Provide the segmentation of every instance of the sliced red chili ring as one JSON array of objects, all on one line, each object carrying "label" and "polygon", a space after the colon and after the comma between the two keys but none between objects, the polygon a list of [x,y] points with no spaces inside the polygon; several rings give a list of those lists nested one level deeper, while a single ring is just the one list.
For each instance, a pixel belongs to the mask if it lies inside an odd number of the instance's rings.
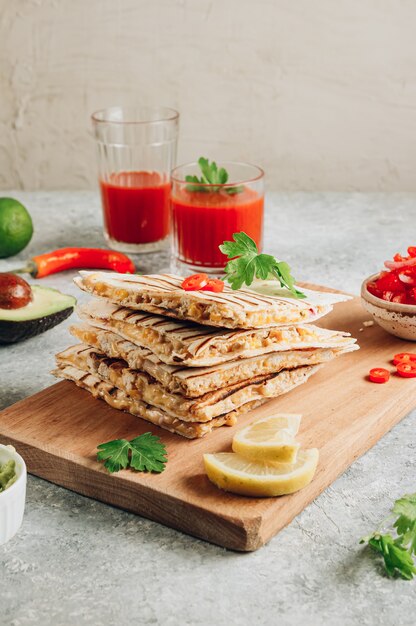
[{"label": "sliced red chili ring", "polygon": [[185,278],[181,285],[182,288],[187,291],[197,291],[203,289],[208,283],[209,279],[208,275],[204,273],[195,274]]},{"label": "sliced red chili ring", "polygon": [[395,355],[394,354],[393,363],[396,365],[401,362],[412,363],[416,364],[416,353],[399,353]]},{"label": "sliced red chili ring", "polygon": [[416,363],[411,363],[401,362],[397,364],[397,373],[401,376],[407,378],[415,378],[416,376]]},{"label": "sliced red chili ring", "polygon": [[210,278],[205,286],[202,287],[201,290],[215,292],[215,293],[219,293],[223,291],[225,286],[223,281],[219,279],[214,278]]},{"label": "sliced red chili ring", "polygon": [[371,382],[382,384],[387,382],[389,380],[390,376],[390,372],[387,370],[383,368],[374,368],[370,370],[369,374],[369,378]]}]

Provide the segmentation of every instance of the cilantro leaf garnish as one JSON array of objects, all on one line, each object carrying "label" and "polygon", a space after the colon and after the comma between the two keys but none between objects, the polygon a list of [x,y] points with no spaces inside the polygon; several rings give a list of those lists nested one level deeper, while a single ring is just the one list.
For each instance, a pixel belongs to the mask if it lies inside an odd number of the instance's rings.
[{"label": "cilantro leaf garnish", "polygon": [[161,473],[165,469],[165,465],[167,461],[167,455],[165,446],[161,441],[159,437],[153,436],[149,431],[135,438],[130,441],[131,453],[130,466],[139,471],[147,471]]},{"label": "cilantro leaf garnish", "polygon": [[374,533],[374,535],[360,541],[363,543],[368,538],[368,543],[373,550],[382,555],[387,574],[391,577],[398,575],[404,579],[411,580],[416,573],[416,569],[411,555],[402,544],[401,537],[395,539],[389,534]]},{"label": "cilantro leaf garnish", "polygon": [[[187,175],[185,178],[186,182],[191,183],[186,186],[186,190],[193,192],[216,192],[222,189],[230,195],[234,195],[243,191],[243,186],[219,187],[227,183],[229,176],[227,171],[223,168],[219,168],[214,160],[211,164],[207,158],[199,157],[198,164],[202,174],[200,178],[195,175]],[[206,187],[206,185],[210,185],[210,187]]]},{"label": "cilantro leaf garnish", "polygon": [[244,283],[249,287],[255,278],[265,280],[275,278],[280,282],[281,287],[288,289],[295,297],[300,299],[307,297],[303,293],[295,288],[295,279],[292,277],[290,267],[286,262],[277,260],[274,256],[267,254],[259,254],[255,241],[244,232],[233,233],[233,241],[225,241],[219,247],[220,251],[230,259],[225,268],[227,279],[233,290],[240,289]]},{"label": "cilantro leaf garnish", "polygon": [[412,555],[416,553],[416,493],[403,496],[395,502],[392,511],[398,516],[393,525],[396,530],[397,534],[395,538],[389,533],[384,534],[378,530],[368,536],[361,539],[359,543],[367,543],[371,548],[382,556],[387,574],[391,577],[397,575],[406,580],[411,580],[416,573],[416,567]]},{"label": "cilantro leaf garnish", "polygon": [[104,462],[104,467],[111,473],[116,472],[122,469],[129,467],[138,471],[146,471],[160,473],[165,469],[167,458],[166,447],[161,441],[159,437],[153,435],[149,432],[147,432],[129,441],[125,439],[114,440],[98,445],[97,459]]},{"label": "cilantro leaf garnish", "polygon": [[409,550],[410,554],[414,553],[416,555],[416,494],[412,494],[406,495],[396,501],[393,507],[393,513],[397,514],[398,517],[394,524],[398,534],[403,537],[403,543]]}]

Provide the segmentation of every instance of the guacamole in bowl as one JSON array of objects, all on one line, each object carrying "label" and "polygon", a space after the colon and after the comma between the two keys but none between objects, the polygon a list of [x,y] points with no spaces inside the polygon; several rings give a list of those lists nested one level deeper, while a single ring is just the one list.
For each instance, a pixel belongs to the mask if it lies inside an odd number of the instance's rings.
[{"label": "guacamole in bowl", "polygon": [[5,490],[9,487],[17,480],[16,465],[15,460],[11,459],[2,465],[0,462],[0,493]]},{"label": "guacamole in bowl", "polygon": [[0,444],[0,545],[4,544],[16,534],[21,525],[23,517],[25,504],[27,473],[25,462],[12,446],[8,446]]}]

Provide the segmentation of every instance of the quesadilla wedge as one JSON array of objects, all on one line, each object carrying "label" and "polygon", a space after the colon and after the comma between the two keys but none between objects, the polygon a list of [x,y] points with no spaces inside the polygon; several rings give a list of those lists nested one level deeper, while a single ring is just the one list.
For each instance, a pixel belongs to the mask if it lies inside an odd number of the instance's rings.
[{"label": "quesadilla wedge", "polygon": [[163,411],[138,400],[134,400],[125,392],[89,373],[72,366],[59,366],[52,372],[56,377],[72,381],[79,387],[91,393],[93,397],[103,400],[113,408],[128,412],[164,429],[190,439],[203,437],[214,429],[224,425],[231,426],[236,424],[238,415],[249,411],[263,404],[266,400],[252,402],[229,414],[223,415],[205,423],[187,422],[174,418]]},{"label": "quesadilla wedge", "polygon": [[93,347],[99,352],[111,358],[123,359],[130,368],[142,370],[163,385],[166,390],[173,393],[180,393],[186,397],[197,397],[225,386],[234,384],[258,376],[277,372],[283,369],[290,369],[301,366],[326,362],[339,355],[358,348],[355,343],[343,348],[324,348],[286,351],[270,353],[236,361],[228,361],[215,366],[200,368],[191,368],[181,365],[168,365],[162,362],[148,349],[138,347],[114,333],[95,328],[85,323],[69,327],[71,334],[83,343]]},{"label": "quesadilla wedge", "polygon": [[347,295],[313,291],[308,292],[308,298],[303,300],[291,297],[264,295],[248,289],[233,290],[226,285],[223,292],[217,293],[206,291],[184,291],[181,286],[183,281],[181,277],[169,274],[149,275],[130,275],[107,272],[91,272],[81,271],[79,276],[73,280],[83,290],[97,296],[103,297],[115,304],[179,319],[185,319],[205,325],[233,328],[266,328],[278,325],[288,325],[311,322],[331,311],[333,304],[350,299]]},{"label": "quesadilla wedge", "polygon": [[181,364],[190,367],[205,367],[236,359],[246,358],[270,352],[314,348],[349,348],[357,342],[346,333],[321,328],[311,324],[305,324],[297,326],[280,326],[264,329],[229,330],[203,326],[187,321],[172,320],[163,316],[137,311],[116,305],[102,299],[94,299],[86,304],[78,307],[77,311],[81,319],[98,328],[108,330],[141,347],[149,348],[165,364]]},{"label": "quesadilla wedge", "polygon": [[319,367],[318,365],[301,367],[276,373],[254,377],[248,380],[221,388],[194,399],[187,399],[183,395],[168,393],[162,385],[143,372],[128,367],[127,363],[121,359],[109,358],[83,343],[66,349],[55,357],[59,366],[66,365],[73,366],[94,375],[127,393],[133,400],[139,400],[162,410],[176,418],[185,421],[205,422],[224,414],[234,411],[246,403],[278,396],[307,380]]}]

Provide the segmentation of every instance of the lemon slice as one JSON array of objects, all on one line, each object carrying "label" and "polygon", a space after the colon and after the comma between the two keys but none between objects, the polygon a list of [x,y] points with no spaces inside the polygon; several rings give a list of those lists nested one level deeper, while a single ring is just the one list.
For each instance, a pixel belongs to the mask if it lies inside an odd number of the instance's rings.
[{"label": "lemon slice", "polygon": [[314,476],[319,457],[319,450],[315,448],[304,451],[300,449],[295,464],[280,463],[268,464],[250,461],[235,453],[227,453],[205,454],[204,459],[205,469],[210,480],[217,486],[227,491],[242,495],[258,497],[283,495],[295,492],[309,484]]},{"label": "lemon slice", "polygon": [[301,419],[301,415],[295,414],[277,414],[256,421],[236,433],[233,439],[232,448],[234,452],[253,461],[295,463],[300,445],[295,441],[294,437],[298,431]]}]

